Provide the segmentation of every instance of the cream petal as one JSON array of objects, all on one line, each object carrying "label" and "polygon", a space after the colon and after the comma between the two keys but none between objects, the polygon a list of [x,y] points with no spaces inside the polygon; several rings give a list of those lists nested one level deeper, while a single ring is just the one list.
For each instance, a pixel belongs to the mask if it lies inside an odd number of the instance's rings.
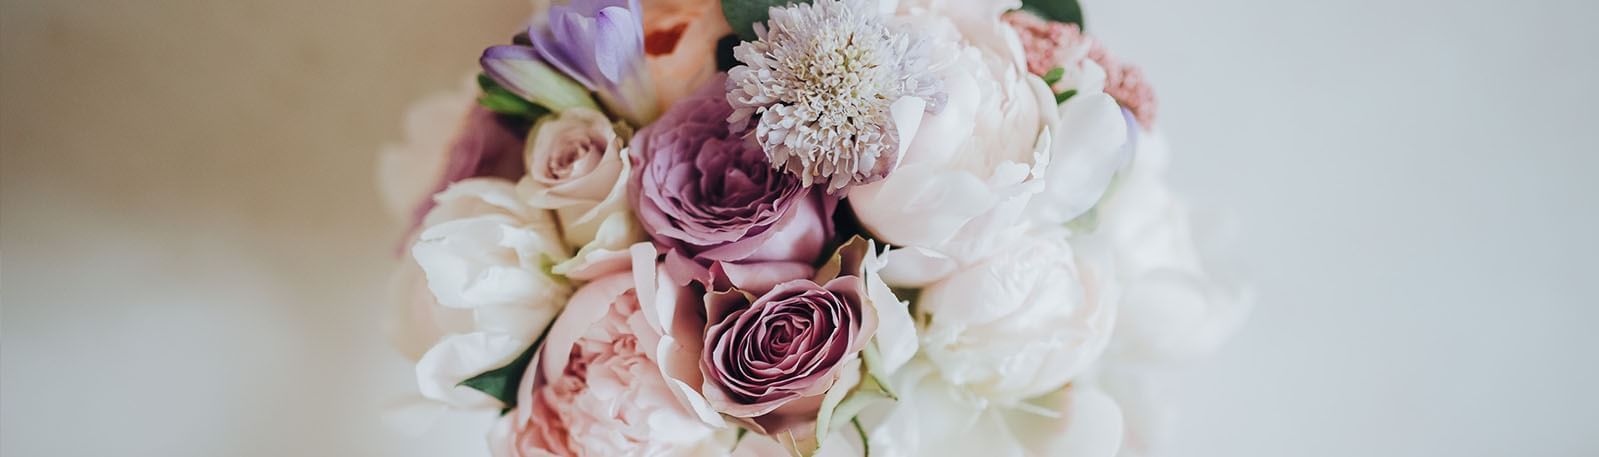
[{"label": "cream petal", "polygon": [[1123,415],[1120,407],[1114,399],[1102,391],[1091,387],[1073,387],[1046,398],[1052,403],[1044,406],[1057,412],[1053,417],[1020,410],[1005,411],[1007,426],[1030,451],[1031,455],[1086,457],[1115,457],[1120,449],[1123,439]]},{"label": "cream petal", "polygon": [[503,407],[500,401],[473,388],[459,385],[462,381],[491,370],[507,365],[524,351],[532,342],[505,335],[477,332],[447,337],[428,351],[416,365],[416,373],[421,394],[427,398],[463,408],[496,408]]},{"label": "cream petal", "polygon": [[1030,212],[1037,214],[1044,223],[1061,224],[1074,219],[1095,206],[1101,199],[1116,173],[1126,165],[1131,151],[1125,148],[1127,127],[1118,104],[1107,93],[1074,96],[1060,107],[1061,118],[1056,128],[1059,136],[1052,147],[1050,163],[1046,172],[1046,187],[1042,196],[1036,198]]},{"label": "cream petal", "polygon": [[924,287],[944,278],[955,271],[958,266],[956,261],[943,253],[923,247],[910,246],[891,250],[884,255],[887,264],[882,271],[882,278],[888,284],[899,287],[918,288]]}]

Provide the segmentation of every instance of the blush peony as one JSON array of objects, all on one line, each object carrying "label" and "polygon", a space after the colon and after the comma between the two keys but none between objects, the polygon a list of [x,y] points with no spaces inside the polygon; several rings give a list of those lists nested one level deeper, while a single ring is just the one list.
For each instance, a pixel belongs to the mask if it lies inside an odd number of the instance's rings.
[{"label": "blush peony", "polygon": [[490,449],[496,457],[580,456],[707,456],[723,454],[732,446],[726,433],[719,433],[684,407],[669,389],[657,365],[651,360],[649,348],[660,338],[651,335],[640,309],[633,274],[618,273],[593,281],[576,292],[563,315],[553,324],[539,357],[530,365],[518,393],[518,407],[502,417],[490,436]]}]

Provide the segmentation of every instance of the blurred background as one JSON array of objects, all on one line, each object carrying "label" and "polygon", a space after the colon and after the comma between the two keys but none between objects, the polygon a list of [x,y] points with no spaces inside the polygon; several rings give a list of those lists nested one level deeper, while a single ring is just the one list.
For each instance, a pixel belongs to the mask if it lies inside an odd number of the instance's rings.
[{"label": "blurred background", "polygon": [[[417,97],[458,87],[484,46],[507,38],[530,10],[525,1],[285,0],[271,2],[0,0],[0,454],[10,457],[111,455],[176,456],[459,455],[481,446],[485,416],[449,421],[418,436],[398,433],[379,420],[384,407],[414,390],[409,365],[382,340],[383,293],[399,228],[382,211],[374,181],[376,148],[400,139],[403,108]],[[1084,0],[1089,29],[1125,59],[1142,65],[1162,97],[1162,127],[1176,148],[1175,181],[1195,203],[1234,214],[1239,234],[1234,253],[1259,300],[1249,324],[1218,357],[1189,371],[1176,447],[1185,456],[1599,456],[1599,168],[1599,3],[1583,0]]]}]

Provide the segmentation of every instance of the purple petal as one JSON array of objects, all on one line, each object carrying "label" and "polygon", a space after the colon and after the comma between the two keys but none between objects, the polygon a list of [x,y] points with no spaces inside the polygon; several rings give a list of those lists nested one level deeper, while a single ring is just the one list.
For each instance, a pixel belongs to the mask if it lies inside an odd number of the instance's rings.
[{"label": "purple petal", "polygon": [[526,46],[512,45],[498,45],[487,48],[480,57],[480,64],[487,75],[502,87],[526,99],[532,99],[533,88],[526,87],[525,80],[518,78],[512,65],[507,64],[512,61],[541,61],[535,50]]}]

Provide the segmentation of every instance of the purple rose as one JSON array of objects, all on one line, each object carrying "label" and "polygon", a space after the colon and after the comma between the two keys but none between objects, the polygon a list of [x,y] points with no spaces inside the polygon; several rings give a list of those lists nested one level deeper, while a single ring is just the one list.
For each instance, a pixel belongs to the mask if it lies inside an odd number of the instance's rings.
[{"label": "purple rose", "polygon": [[735,284],[757,283],[774,284],[777,278],[804,277],[833,235],[832,214],[838,200],[817,189],[806,189],[798,178],[774,168],[761,147],[742,131],[731,131],[727,120],[732,110],[725,97],[725,75],[718,75],[690,96],[679,101],[658,120],[635,135],[630,154],[634,166],[628,192],[640,222],[658,246],[668,253],[668,266],[685,274],[674,275],[686,279],[708,280],[710,266],[717,264]]},{"label": "purple rose", "polygon": [[815,421],[825,395],[878,330],[878,314],[865,281],[864,259],[872,248],[870,242],[857,237],[840,249],[838,254],[812,278],[786,281],[758,295],[742,289],[710,292],[706,297],[707,324],[699,367],[704,378],[703,394],[711,406],[721,413],[744,420],[753,428],[769,435]]}]

